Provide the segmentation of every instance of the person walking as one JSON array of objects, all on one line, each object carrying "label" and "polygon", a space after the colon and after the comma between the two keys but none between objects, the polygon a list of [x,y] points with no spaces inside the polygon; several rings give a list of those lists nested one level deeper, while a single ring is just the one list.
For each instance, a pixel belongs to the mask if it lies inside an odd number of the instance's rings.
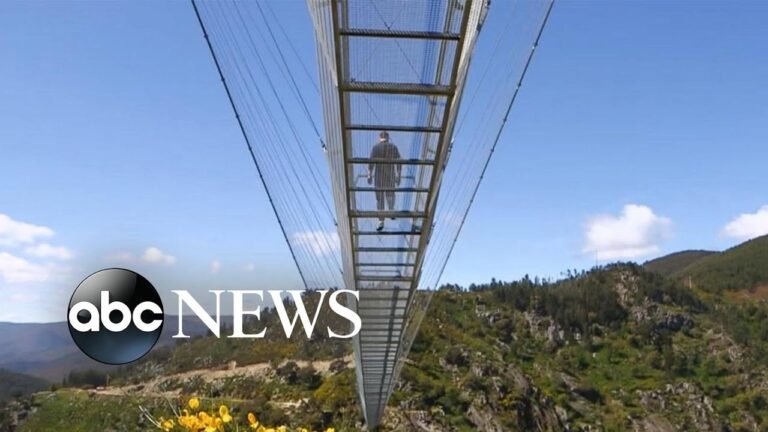
[{"label": "person walking", "polygon": [[[374,145],[370,154],[370,161],[368,169],[368,184],[373,184],[375,192],[378,211],[382,211],[386,208],[391,211],[395,209],[395,188],[399,186],[401,181],[401,164],[397,162],[401,159],[398,147],[390,141],[388,131],[382,131],[379,135],[379,142]],[[385,218],[380,216],[376,231],[383,231]]]}]

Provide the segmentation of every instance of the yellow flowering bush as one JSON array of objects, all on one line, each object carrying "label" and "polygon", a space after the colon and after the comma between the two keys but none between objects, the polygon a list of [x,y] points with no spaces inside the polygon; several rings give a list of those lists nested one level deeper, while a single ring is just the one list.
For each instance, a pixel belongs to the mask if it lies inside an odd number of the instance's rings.
[{"label": "yellow flowering bush", "polygon": [[[174,412],[174,417],[167,419],[161,416],[158,420],[145,411],[144,412],[147,418],[162,431],[167,432],[237,432],[241,431],[262,432],[313,432],[306,428],[301,428],[292,429],[284,425],[280,426],[269,426],[262,424],[254,414],[249,412],[241,425],[231,414],[229,407],[221,404],[216,410],[208,411],[200,409],[201,404],[199,398],[192,398],[187,401],[187,407]],[[328,428],[323,432],[335,432],[335,428]]]}]

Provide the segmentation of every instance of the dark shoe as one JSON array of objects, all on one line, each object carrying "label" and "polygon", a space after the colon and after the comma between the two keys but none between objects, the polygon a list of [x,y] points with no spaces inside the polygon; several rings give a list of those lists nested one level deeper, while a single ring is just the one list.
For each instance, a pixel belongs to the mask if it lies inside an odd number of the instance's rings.
[{"label": "dark shoe", "polygon": [[383,230],[384,226],[384,222],[385,221],[381,220],[378,225],[376,229],[376,231],[381,232]]}]

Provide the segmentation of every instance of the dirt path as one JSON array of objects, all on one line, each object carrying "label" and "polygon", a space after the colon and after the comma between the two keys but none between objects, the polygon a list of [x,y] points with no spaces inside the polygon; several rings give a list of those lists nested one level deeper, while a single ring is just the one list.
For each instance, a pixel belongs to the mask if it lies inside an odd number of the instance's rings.
[{"label": "dirt path", "polygon": [[[123,396],[129,394],[147,396],[164,396],[173,397],[179,395],[180,390],[161,391],[159,387],[162,383],[171,380],[185,381],[196,378],[201,378],[207,382],[211,382],[232,377],[255,377],[262,378],[267,377],[274,371],[269,363],[258,363],[236,367],[231,369],[198,369],[175,374],[159,376],[149,381],[140,384],[115,387],[101,388],[91,391],[96,394],[101,395]],[[280,366],[292,361],[300,367],[312,366],[318,373],[325,375],[329,373],[330,364],[335,360],[314,361],[294,360],[287,360],[282,362]],[[353,356],[349,355],[342,358],[349,367],[353,362]]]}]

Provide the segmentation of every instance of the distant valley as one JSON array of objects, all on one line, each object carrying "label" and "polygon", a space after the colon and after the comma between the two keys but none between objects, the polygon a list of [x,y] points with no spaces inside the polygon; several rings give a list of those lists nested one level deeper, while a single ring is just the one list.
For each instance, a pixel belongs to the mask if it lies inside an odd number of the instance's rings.
[{"label": "distant valley", "polygon": [[[107,370],[115,368],[96,362],[80,352],[72,340],[66,322],[48,323],[12,323],[0,322],[0,369],[34,376],[52,382],[59,382],[72,370],[100,369]],[[171,337],[178,331],[178,317],[169,315],[165,320],[162,334],[157,347],[174,344],[175,340]],[[195,317],[184,316],[184,333],[193,336],[205,335],[209,330]],[[231,325],[231,317],[222,316],[222,325]]]}]

